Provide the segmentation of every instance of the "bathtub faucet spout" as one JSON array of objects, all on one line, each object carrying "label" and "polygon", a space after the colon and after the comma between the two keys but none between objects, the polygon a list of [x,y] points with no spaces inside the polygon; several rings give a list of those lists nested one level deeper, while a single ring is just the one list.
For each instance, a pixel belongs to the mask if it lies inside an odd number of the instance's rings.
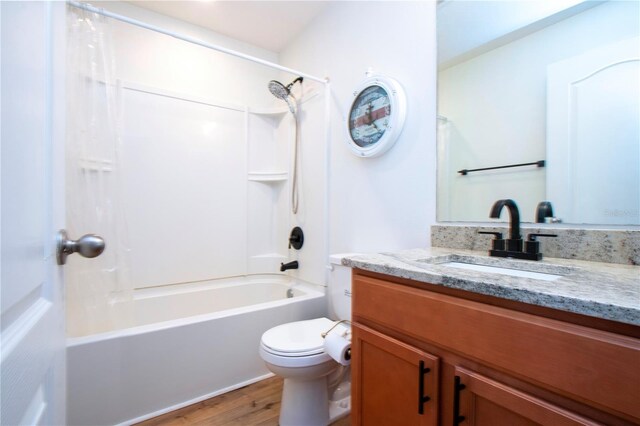
[{"label": "bathtub faucet spout", "polygon": [[299,267],[298,261],[291,261],[293,262],[285,263],[287,264],[281,263],[280,271],[283,272],[290,269],[298,269]]}]

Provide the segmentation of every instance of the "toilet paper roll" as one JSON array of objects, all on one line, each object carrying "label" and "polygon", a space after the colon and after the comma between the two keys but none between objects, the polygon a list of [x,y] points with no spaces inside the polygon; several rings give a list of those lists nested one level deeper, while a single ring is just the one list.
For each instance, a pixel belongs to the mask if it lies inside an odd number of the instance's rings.
[{"label": "toilet paper roll", "polygon": [[324,348],[326,353],[339,363],[346,366],[350,364],[351,360],[351,342],[338,333],[330,333],[325,337],[324,344]]}]

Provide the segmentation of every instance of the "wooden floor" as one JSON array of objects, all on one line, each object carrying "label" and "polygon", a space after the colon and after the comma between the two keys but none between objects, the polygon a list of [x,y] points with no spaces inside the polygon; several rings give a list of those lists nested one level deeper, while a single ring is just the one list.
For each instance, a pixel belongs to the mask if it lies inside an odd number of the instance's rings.
[{"label": "wooden floor", "polygon": [[[278,377],[273,377],[219,396],[197,403],[137,424],[144,426],[164,426],[195,425],[220,426],[224,425],[245,426],[277,426],[280,407],[280,401],[282,392],[283,380]],[[334,426],[351,426],[350,418],[348,416],[332,424]]]}]

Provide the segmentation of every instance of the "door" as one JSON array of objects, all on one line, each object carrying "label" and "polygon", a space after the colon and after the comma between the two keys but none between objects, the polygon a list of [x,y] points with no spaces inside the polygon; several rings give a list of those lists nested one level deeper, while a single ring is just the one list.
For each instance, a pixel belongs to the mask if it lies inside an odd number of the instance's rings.
[{"label": "door", "polygon": [[640,225],[640,57],[639,52],[640,40],[636,37],[589,51],[581,55],[548,66],[547,110],[547,199],[553,203],[555,215],[570,223],[613,224]]},{"label": "door", "polygon": [[365,425],[406,426],[415,425],[434,426],[438,424],[439,387],[439,358],[399,341],[362,326],[354,324],[352,342],[353,358],[352,369],[352,418],[355,425]]},{"label": "door", "polygon": [[64,70],[65,4],[61,2],[0,2],[1,36],[1,254],[1,283],[0,302],[1,324],[0,341],[1,347],[0,370],[1,377],[0,423],[4,425],[65,425],[65,338],[62,270],[56,265],[55,246],[55,233],[63,225],[64,125]]},{"label": "door", "polygon": [[460,367],[455,367],[455,376],[453,405],[454,415],[454,425],[468,426],[528,426],[537,425],[560,426],[594,425],[599,424],[528,394],[474,372]]}]

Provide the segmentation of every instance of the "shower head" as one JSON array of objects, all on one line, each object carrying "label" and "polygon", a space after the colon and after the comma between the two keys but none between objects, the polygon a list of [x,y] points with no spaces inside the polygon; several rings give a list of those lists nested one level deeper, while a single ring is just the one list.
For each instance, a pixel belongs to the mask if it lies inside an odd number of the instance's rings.
[{"label": "shower head", "polygon": [[269,90],[275,97],[279,99],[286,100],[290,94],[290,89],[285,86],[281,83],[279,81],[271,80],[268,85]]},{"label": "shower head", "polygon": [[289,102],[288,99],[289,96],[292,96],[291,91],[292,86],[297,82],[302,82],[304,77],[298,77],[286,86],[280,82],[275,80],[271,80],[268,85],[269,91],[277,98]]},{"label": "shower head", "polygon": [[298,77],[286,86],[280,82],[275,80],[271,80],[268,85],[269,90],[275,97],[279,99],[286,100],[288,96],[291,96],[291,89],[293,85],[297,82],[302,82],[304,77]]}]

